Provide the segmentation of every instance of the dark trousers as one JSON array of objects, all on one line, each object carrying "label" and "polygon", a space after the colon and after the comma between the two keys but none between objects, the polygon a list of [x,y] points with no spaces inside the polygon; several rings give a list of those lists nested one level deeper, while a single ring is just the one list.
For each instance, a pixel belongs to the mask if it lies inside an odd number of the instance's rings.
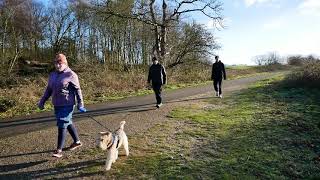
[{"label": "dark trousers", "polygon": [[72,124],[71,124],[66,127],[68,128],[58,128],[58,142],[57,149],[63,150],[62,149],[63,147],[65,142],[66,136],[66,131],[68,130],[69,133],[72,137],[74,142],[75,142],[79,141],[79,137],[74,125]]},{"label": "dark trousers", "polygon": [[162,103],[162,99],[161,95],[162,89],[162,84],[158,83],[154,83],[153,85],[152,83],[153,90],[155,94],[157,103],[158,104]]},{"label": "dark trousers", "polygon": [[222,88],[221,90],[222,81],[222,77],[221,79],[219,78],[220,79],[215,79],[213,80],[214,90],[220,94],[218,95],[222,94]]}]

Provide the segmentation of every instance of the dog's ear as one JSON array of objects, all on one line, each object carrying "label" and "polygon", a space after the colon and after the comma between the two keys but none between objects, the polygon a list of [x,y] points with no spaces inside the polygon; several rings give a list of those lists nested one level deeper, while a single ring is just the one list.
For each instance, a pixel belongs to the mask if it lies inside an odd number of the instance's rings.
[{"label": "dog's ear", "polygon": [[102,132],[98,133],[101,135],[107,135],[111,132]]}]

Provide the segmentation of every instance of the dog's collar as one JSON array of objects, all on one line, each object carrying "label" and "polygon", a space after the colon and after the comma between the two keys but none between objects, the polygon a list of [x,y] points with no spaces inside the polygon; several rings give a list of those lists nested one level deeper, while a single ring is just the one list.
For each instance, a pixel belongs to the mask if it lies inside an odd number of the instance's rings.
[{"label": "dog's collar", "polygon": [[[116,139],[114,135],[112,135],[112,139],[110,143],[107,145],[107,149],[109,150],[112,146],[114,143],[115,139]],[[118,136],[117,141],[116,149],[117,148],[118,150],[119,143],[120,141]]]},{"label": "dog's collar", "polygon": [[114,135],[112,135],[112,139],[108,145],[107,144],[107,149],[110,149],[114,143],[114,139],[115,139]]}]

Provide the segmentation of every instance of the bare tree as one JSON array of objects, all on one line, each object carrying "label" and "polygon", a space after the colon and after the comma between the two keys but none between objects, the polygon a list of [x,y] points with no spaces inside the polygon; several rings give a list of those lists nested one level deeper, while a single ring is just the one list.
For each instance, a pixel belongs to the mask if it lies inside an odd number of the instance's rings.
[{"label": "bare tree", "polygon": [[158,57],[164,64],[172,67],[185,62],[204,58],[210,55],[210,51],[217,48],[213,36],[198,25],[184,25],[183,18],[189,13],[200,12],[220,23],[222,18],[220,14],[222,5],[216,0],[133,0],[50,0],[51,4],[45,7],[37,0],[0,0],[0,33],[1,59],[6,59],[2,66],[10,63],[10,72],[20,57],[30,60],[37,59],[47,61],[54,53],[62,51],[68,54],[70,60],[96,63],[103,62],[106,66],[119,69],[125,68],[137,64],[148,64],[153,56]]},{"label": "bare tree", "polygon": [[[108,16],[116,16],[122,18],[131,19],[135,19],[143,22],[152,26],[152,29],[154,33],[154,41],[153,52],[155,56],[156,56],[165,63],[165,57],[167,53],[167,37],[168,29],[174,22],[179,20],[183,16],[189,13],[195,12],[199,12],[214,20],[215,24],[222,22],[222,17],[221,15],[222,7],[221,3],[216,0],[185,0],[181,1],[175,0],[173,1],[163,0],[159,3],[156,2],[156,0],[140,0],[136,1],[134,6],[124,7],[119,11],[115,11],[112,5],[118,1],[107,1],[103,4],[97,4],[95,9],[98,13],[107,15]],[[128,13],[128,9],[129,9],[131,13]]]},{"label": "bare tree", "polygon": [[258,66],[264,65],[265,61],[265,55],[258,55],[254,57],[253,56],[252,60],[255,64],[260,65]]},{"label": "bare tree", "polygon": [[72,29],[75,25],[75,16],[73,15],[73,11],[67,2],[68,1],[62,0],[51,0],[53,1],[50,10],[49,8],[50,15],[49,19],[52,19],[48,22],[50,23],[47,30],[48,36],[50,37],[50,41],[52,45],[52,49],[53,53],[56,53],[62,50],[61,48],[62,48],[64,41]]},{"label": "bare tree", "polygon": [[282,60],[282,59],[277,52],[270,52],[268,53],[263,55],[259,55],[254,57],[253,60],[257,65],[267,65],[280,64]]},{"label": "bare tree", "polygon": [[30,35],[34,30],[30,24],[33,22],[34,18],[32,14],[32,7],[33,3],[32,0],[28,0],[24,1],[20,0],[13,0],[9,1],[7,0],[1,2],[1,13],[4,18],[2,19],[4,27],[2,33],[2,54],[3,52],[2,59],[10,59],[8,71],[10,73],[16,63],[16,61],[24,49],[28,49],[30,40]]},{"label": "bare tree", "polygon": [[177,65],[182,64],[189,60],[194,62],[203,59],[208,59],[209,56],[212,55],[212,51],[220,48],[212,34],[206,30],[203,26],[195,23],[191,24],[185,24],[182,29],[182,32],[179,33],[178,37],[174,38],[169,38],[176,42],[169,42],[172,46],[170,56],[172,57],[170,63],[167,67],[173,67]]}]

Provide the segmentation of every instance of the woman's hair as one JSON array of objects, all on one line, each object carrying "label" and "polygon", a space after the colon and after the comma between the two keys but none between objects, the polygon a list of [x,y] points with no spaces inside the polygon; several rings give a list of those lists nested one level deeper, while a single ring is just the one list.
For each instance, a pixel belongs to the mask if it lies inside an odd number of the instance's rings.
[{"label": "woman's hair", "polygon": [[57,62],[62,63],[68,65],[68,63],[65,55],[61,53],[60,53],[56,54],[56,56],[54,62]]}]

